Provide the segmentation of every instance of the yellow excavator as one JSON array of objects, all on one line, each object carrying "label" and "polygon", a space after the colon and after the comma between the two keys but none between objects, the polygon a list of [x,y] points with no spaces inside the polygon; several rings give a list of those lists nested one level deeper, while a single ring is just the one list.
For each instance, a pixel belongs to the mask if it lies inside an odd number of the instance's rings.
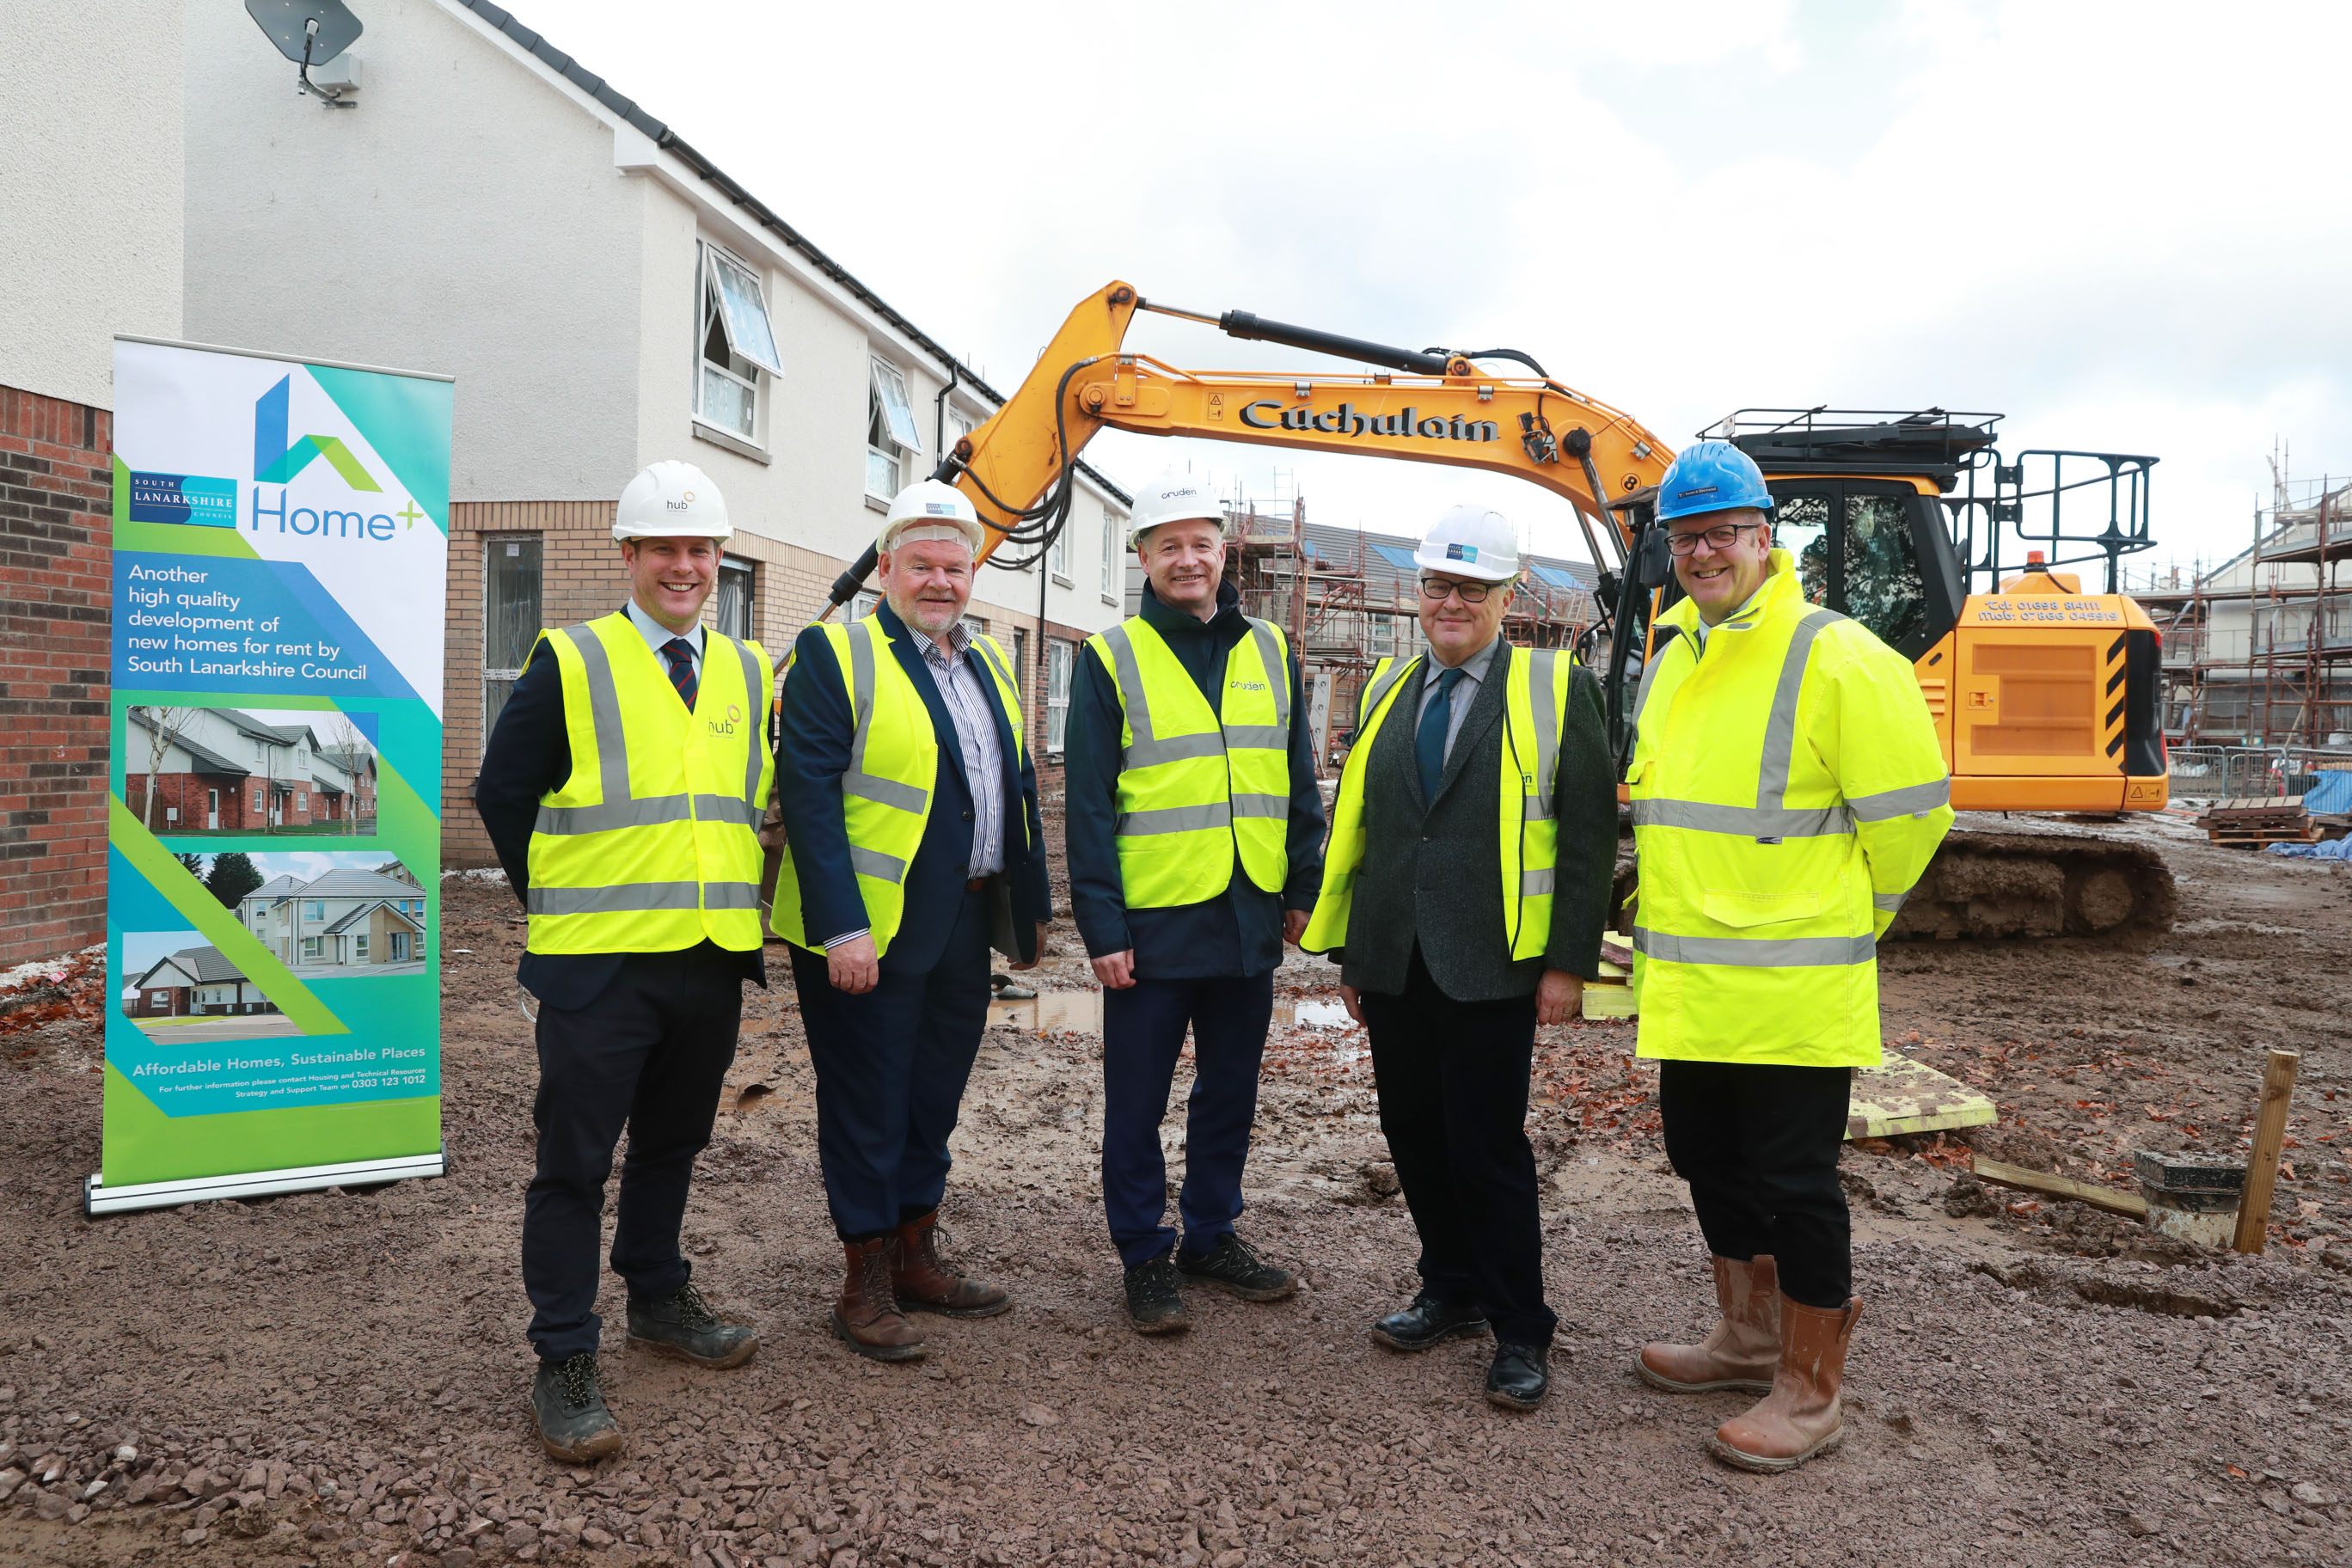
[{"label": "yellow excavator", "polygon": [[[1958,810],[2102,815],[2160,810],[2168,800],[2158,627],[2116,585],[2120,556],[2147,547],[2148,457],[2048,450],[2004,458],[1994,446],[1994,415],[1744,409],[1703,434],[1732,440],[1757,460],[1775,495],[1774,542],[1793,553],[1809,598],[1857,618],[1911,660],[1942,740]],[[1230,311],[1209,315],[1148,300],[1117,281],[1077,304],[1004,407],[945,454],[935,476],[966,490],[989,531],[987,548],[1045,549],[1066,520],[1078,454],[1102,427],[1445,464],[1510,473],[1568,499],[1596,564],[1612,742],[1629,747],[1627,712],[1654,616],[1676,593],[1654,498],[1674,451],[1630,416],[1552,379],[1519,350],[1407,350]],[[1906,906],[1895,934],[1945,936],[2108,935],[2168,928],[2176,906],[2170,874],[2153,851],[2091,835],[2046,828],[1954,832]],[[1355,375],[1184,370],[1120,347],[1139,310],[1371,366]],[[827,614],[860,591],[875,563],[872,551],[835,583]],[[2063,565],[2104,560],[2105,585],[2091,593]]]}]

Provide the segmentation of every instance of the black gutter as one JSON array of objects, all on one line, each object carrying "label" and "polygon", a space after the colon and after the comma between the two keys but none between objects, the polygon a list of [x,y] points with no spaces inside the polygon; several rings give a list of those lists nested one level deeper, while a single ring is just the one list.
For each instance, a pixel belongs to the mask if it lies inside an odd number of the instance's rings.
[{"label": "black gutter", "polygon": [[[932,354],[954,374],[1002,408],[1007,400],[954,355],[867,288],[661,121],[518,20],[513,14],[488,0],[461,0],[466,6],[600,104],[653,140],[660,151],[670,153],[793,249],[802,253],[817,269]],[[1081,458],[1076,468],[1124,505],[1132,505],[1132,497]]]}]

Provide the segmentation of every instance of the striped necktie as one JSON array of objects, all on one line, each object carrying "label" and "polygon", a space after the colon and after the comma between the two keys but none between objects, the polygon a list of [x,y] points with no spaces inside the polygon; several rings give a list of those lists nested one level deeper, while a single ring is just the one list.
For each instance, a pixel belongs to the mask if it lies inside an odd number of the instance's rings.
[{"label": "striped necktie", "polygon": [[673,637],[660,649],[667,660],[670,682],[689,711],[694,708],[698,685],[694,664],[692,645],[682,637]]}]

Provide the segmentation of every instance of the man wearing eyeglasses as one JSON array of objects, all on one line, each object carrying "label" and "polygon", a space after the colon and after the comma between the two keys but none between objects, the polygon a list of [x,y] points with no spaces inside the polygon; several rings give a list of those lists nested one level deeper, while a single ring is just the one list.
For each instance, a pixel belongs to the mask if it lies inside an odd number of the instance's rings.
[{"label": "man wearing eyeglasses", "polygon": [[1628,771],[1641,875],[1634,973],[1640,1009],[1638,1055],[1661,1061],[1660,1097],[1667,1155],[1687,1184],[1711,1255],[1721,1321],[1699,1345],[1648,1344],[1635,1369],[1653,1386],[1674,1393],[1746,1388],[1767,1397],[1717,1428],[1709,1447],[1726,1463],[1765,1473],[1790,1469],[1841,1442],[1840,1385],[1853,1322],[1849,1221],[1836,1166],[1847,1123],[1852,1069],[1881,1060],[1875,947],[1953,819],[1941,746],[1909,665],[1857,622],[1806,600],[1797,563],[1770,540],[1771,496],[1755,462],[1731,442],[1704,441],[1681,454],[1660,485],[1658,511],[1684,599],[1659,616],[1636,701],[1637,739]]},{"label": "man wearing eyeglasses", "polygon": [[1536,1167],[1524,1127],[1535,1029],[1575,1016],[1584,979],[1596,977],[1618,841],[1612,772],[1598,683],[1563,649],[1519,650],[1498,635],[1521,572],[1515,529],[1498,512],[1459,506],[1438,521],[1416,552],[1418,614],[1427,655],[1381,663],[1360,699],[1358,735],[1338,789],[1321,894],[1302,945],[1342,963],[1342,999],[1369,1033],[1381,1123],[1421,1243],[1417,1299],[1371,1327],[1373,1340],[1393,1351],[1422,1351],[1456,1334],[1493,1333],[1497,1344],[1486,1381],[1486,1398],[1507,1408],[1532,1409],[1548,1391],[1547,1353],[1558,1321],[1544,1300]]}]

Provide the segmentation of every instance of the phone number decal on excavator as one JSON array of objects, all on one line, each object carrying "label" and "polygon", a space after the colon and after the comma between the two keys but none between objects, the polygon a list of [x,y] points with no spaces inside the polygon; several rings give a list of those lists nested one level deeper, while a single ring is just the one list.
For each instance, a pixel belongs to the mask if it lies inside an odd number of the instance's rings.
[{"label": "phone number decal on excavator", "polygon": [[1977,624],[2000,623],[2121,623],[2124,617],[2119,611],[2105,606],[2098,599],[2025,600],[2008,597],[1980,605],[1974,614]]}]

